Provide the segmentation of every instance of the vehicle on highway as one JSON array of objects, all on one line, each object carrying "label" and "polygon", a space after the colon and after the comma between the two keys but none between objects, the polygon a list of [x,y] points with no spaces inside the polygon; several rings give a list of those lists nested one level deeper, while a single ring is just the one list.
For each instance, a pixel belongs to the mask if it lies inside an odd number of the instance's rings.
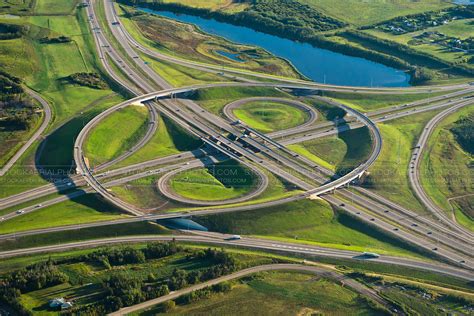
[{"label": "vehicle on highway", "polygon": [[379,258],[380,256],[379,254],[371,252],[364,252],[363,255],[364,257],[375,258]]},{"label": "vehicle on highway", "polygon": [[230,241],[233,240],[240,240],[241,238],[241,236],[239,235],[233,235],[225,239],[226,240]]}]

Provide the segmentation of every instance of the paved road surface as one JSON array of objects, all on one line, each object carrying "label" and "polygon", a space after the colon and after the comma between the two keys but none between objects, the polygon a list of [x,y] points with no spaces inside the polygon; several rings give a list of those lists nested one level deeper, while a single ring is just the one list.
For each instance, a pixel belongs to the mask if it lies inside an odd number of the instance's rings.
[{"label": "paved road surface", "polygon": [[348,286],[360,294],[367,297],[388,308],[390,307],[390,304],[383,299],[376,291],[360,283],[353,279],[347,277],[342,274],[335,271],[315,266],[296,264],[269,264],[249,268],[227,275],[182,289],[172,292],[167,295],[146,301],[142,303],[120,309],[121,310],[108,314],[111,316],[119,316],[146,309],[158,304],[175,299],[185,294],[211,286],[220,283],[240,278],[252,274],[268,271],[295,271],[315,274],[319,276],[337,281],[344,286]]},{"label": "paved road surface", "polygon": [[44,115],[43,121],[40,127],[36,131],[20,149],[10,158],[0,170],[0,176],[5,175],[8,171],[14,164],[25,152],[41,135],[45,130],[51,121],[52,115],[51,109],[47,101],[43,98],[36,92],[30,89],[26,88],[25,91],[27,93],[33,98],[37,100],[42,106]]}]

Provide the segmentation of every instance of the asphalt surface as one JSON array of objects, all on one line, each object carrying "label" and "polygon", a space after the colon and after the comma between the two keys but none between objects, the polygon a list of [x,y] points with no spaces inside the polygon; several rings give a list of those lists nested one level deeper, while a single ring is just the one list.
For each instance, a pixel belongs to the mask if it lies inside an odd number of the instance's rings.
[{"label": "asphalt surface", "polygon": [[35,132],[26,142],[4,165],[0,170],[0,177],[6,174],[15,163],[28,149],[35,141],[39,139],[42,134],[46,129],[50,122],[52,117],[51,109],[48,102],[40,95],[36,92],[30,89],[25,88],[25,92],[40,103],[43,108],[44,117],[41,125]]},{"label": "asphalt surface", "polygon": [[175,241],[204,243],[219,246],[233,246],[257,250],[263,250],[276,251],[285,254],[301,254],[324,258],[343,259],[358,261],[367,261],[385,264],[394,265],[424,270],[447,275],[470,281],[474,280],[474,273],[470,271],[445,264],[433,262],[426,262],[413,259],[381,255],[379,258],[369,258],[360,252],[333,249],[309,245],[298,243],[284,242],[255,238],[248,238],[244,237],[239,240],[227,240],[231,235],[224,235],[216,233],[205,233],[203,232],[198,235],[174,235],[168,236],[162,235],[121,237],[101,239],[69,243],[65,244],[13,250],[0,252],[0,258],[7,258],[42,253],[59,252],[74,249],[96,247],[106,245],[129,243],[177,240]]},{"label": "asphalt surface", "polygon": [[296,271],[314,274],[327,279],[331,279],[339,283],[344,286],[346,285],[358,293],[371,299],[385,307],[389,308],[390,304],[386,301],[374,290],[338,272],[324,268],[315,266],[298,264],[270,264],[266,265],[262,265],[249,268],[205,282],[187,287],[170,293],[167,295],[138,304],[120,309],[120,310],[107,315],[113,316],[126,315],[130,313],[146,309],[158,304],[175,299],[185,294],[211,286],[220,283],[240,278],[252,274],[268,271]]},{"label": "asphalt surface", "polygon": [[474,105],[474,99],[471,99],[466,102],[457,104],[441,112],[431,119],[426,125],[421,135],[418,140],[417,145],[413,148],[412,156],[408,171],[410,183],[414,192],[418,198],[432,214],[433,214],[441,221],[447,225],[452,229],[470,236],[471,240],[474,240],[474,234],[470,231],[457,224],[445,214],[447,212],[442,209],[429,197],[421,183],[420,168],[424,153],[430,136],[438,124],[445,118],[451,114],[464,107]]},{"label": "asphalt surface", "polygon": [[[107,70],[113,72],[110,66],[107,67],[108,60],[111,59],[119,65],[122,64],[125,71],[137,85],[143,87],[137,89],[143,91],[152,91],[156,88],[148,83],[151,81],[147,78],[144,78],[125,62],[119,54],[113,50],[103,35],[100,29],[94,28],[94,34],[100,53],[100,55]],[[352,91],[368,93],[394,93],[408,93],[424,91],[430,92],[447,89],[446,87],[438,87],[432,88],[400,90],[382,89],[370,89],[350,87],[338,87],[323,85],[311,84],[311,88],[308,88],[306,84],[296,85],[294,83],[284,84],[252,83],[213,84],[211,87],[226,86],[257,86],[280,87],[292,89],[301,89],[310,90],[315,88],[336,91]],[[181,125],[192,130],[199,135],[206,131],[213,135],[217,136],[216,131],[204,125],[202,119],[192,118],[191,110],[198,110],[195,104],[185,103],[188,113],[180,114],[176,115],[176,106],[173,101],[167,100],[160,100],[160,105],[153,103],[158,111],[175,118]],[[368,214],[350,206],[342,208],[354,215],[359,215],[362,221],[373,224],[390,232],[398,237],[413,243],[425,249],[432,251],[433,247],[433,243],[416,235],[401,230],[393,231],[397,226],[378,220],[373,221]],[[111,221],[104,223],[94,223],[82,225],[76,225],[68,227],[60,227],[42,230],[38,230],[15,234],[5,235],[1,236],[0,239],[31,235],[42,232],[49,232],[73,229],[84,227],[98,227],[104,225],[144,220],[152,220],[160,218],[165,218],[173,216],[179,217],[186,216],[186,213],[172,215],[166,214],[151,216],[142,216],[135,218],[126,219],[119,221]],[[173,96],[180,92],[192,91],[198,88],[205,88],[211,86],[200,85],[178,89],[170,89],[159,92],[153,92],[141,97],[134,98],[132,102],[146,102],[146,100],[154,101],[156,97]],[[308,195],[301,195],[296,197],[261,204],[254,206],[238,207],[219,209],[219,212],[247,210],[273,206],[299,199],[308,197]],[[460,260],[465,260],[457,254],[447,249],[438,249],[437,252],[440,257],[465,267],[473,266],[468,259],[465,264],[460,264]],[[89,184],[93,190],[100,192],[107,192],[107,189],[90,174],[85,168],[81,169],[81,155],[76,156],[77,152],[75,149],[75,157],[80,161],[79,169],[83,175],[85,173],[86,182],[90,175],[94,180],[90,180]],[[288,162],[286,158],[279,154],[275,154],[271,153],[269,159],[281,159],[295,168],[300,168],[299,164],[292,161]],[[146,65],[138,58],[132,58],[136,66],[144,71]],[[325,198],[335,205],[340,205],[341,201],[332,196],[325,196]],[[216,213],[215,209],[197,211],[196,215]],[[370,125],[372,124],[376,128],[375,124],[361,114],[359,119]],[[117,203],[123,207],[129,208],[131,206],[119,200],[111,203]],[[152,71],[148,76],[153,78],[155,83],[161,78],[156,78],[156,74]],[[215,146],[216,149],[226,151],[219,145],[212,145],[207,139],[207,143],[211,146]],[[118,82],[123,81],[118,75],[112,75]],[[450,87],[467,88],[467,85],[457,85]],[[275,168],[277,174],[282,175],[281,168]],[[234,127],[226,125],[226,130],[234,130]],[[130,54],[134,54],[134,50],[129,45],[129,49]],[[112,112],[121,106],[127,106],[122,104],[113,108]],[[254,140],[250,140],[253,145],[257,145]],[[126,38],[126,34],[121,34],[122,38]],[[274,163],[271,163],[270,167],[274,168]],[[137,88],[130,87],[130,91]],[[263,151],[268,148],[262,147]],[[136,214],[141,215],[141,211]],[[192,126],[188,125],[191,121]],[[104,49],[106,53],[101,52]],[[241,148],[232,148],[237,149],[241,150]],[[90,5],[88,9],[92,9]],[[301,249],[298,251],[305,251]]]}]

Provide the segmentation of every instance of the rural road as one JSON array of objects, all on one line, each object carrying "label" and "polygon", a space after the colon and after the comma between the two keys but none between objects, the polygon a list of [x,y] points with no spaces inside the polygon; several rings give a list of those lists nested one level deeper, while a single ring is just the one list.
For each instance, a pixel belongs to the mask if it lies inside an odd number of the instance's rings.
[{"label": "rural road", "polygon": [[25,92],[40,103],[42,105],[43,109],[44,116],[43,121],[39,128],[35,132],[21,148],[7,161],[0,171],[0,176],[5,175],[8,171],[15,163],[28,149],[41,135],[46,129],[50,122],[52,117],[52,112],[48,102],[38,93],[28,88],[25,88]]},{"label": "rural road", "polygon": [[211,286],[223,282],[237,279],[255,273],[270,271],[292,271],[315,274],[319,276],[337,281],[343,286],[347,285],[361,295],[366,296],[385,307],[389,307],[391,305],[378,295],[376,291],[360,283],[353,279],[347,277],[340,273],[328,269],[324,269],[320,267],[300,264],[269,264],[249,268],[211,280],[172,292],[167,295],[146,301],[142,303],[127,307],[121,309],[107,315],[114,316],[119,316],[142,310],[167,301],[175,299],[185,294]]}]

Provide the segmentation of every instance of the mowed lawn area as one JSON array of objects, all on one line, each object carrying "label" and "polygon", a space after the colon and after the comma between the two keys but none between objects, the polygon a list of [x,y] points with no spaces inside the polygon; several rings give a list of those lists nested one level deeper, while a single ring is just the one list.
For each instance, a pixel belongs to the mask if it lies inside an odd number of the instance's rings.
[{"label": "mowed lawn area", "polygon": [[437,127],[434,131],[429,140],[428,145],[424,153],[420,173],[423,187],[431,198],[450,216],[454,216],[457,221],[474,231],[474,188],[472,184],[472,179],[474,179],[474,169],[472,165],[474,162],[474,156],[463,148],[457,140],[455,135],[451,130],[459,125],[460,120],[474,117],[474,107],[470,106],[460,110],[444,119]]},{"label": "mowed lawn area", "polygon": [[233,234],[242,234],[269,238],[286,241],[306,243],[341,249],[360,251],[373,251],[378,253],[407,256],[415,256],[413,252],[406,249],[403,244],[382,234],[377,232],[343,213],[335,212],[325,200],[310,200],[306,199],[269,208],[257,209],[259,210],[233,213],[225,213],[200,217],[194,219],[212,231]]},{"label": "mowed lawn area", "polygon": [[78,0],[59,0],[61,1],[53,0],[36,0],[37,4],[34,10],[35,13],[39,15],[62,15],[71,14],[75,7],[80,1]]},{"label": "mowed lawn area", "polygon": [[205,168],[193,169],[179,173],[170,179],[170,187],[178,194],[184,197],[197,200],[213,201],[217,201],[235,198],[245,195],[255,189],[256,181],[251,170],[246,167],[241,165],[234,160],[222,162]]},{"label": "mowed lawn area", "polygon": [[308,118],[307,114],[301,110],[292,106],[275,102],[258,101],[247,103],[233,110],[234,115],[249,126],[258,130],[261,132],[266,133],[291,128],[303,124]]},{"label": "mowed lawn area", "polygon": [[385,122],[378,125],[382,134],[383,142],[382,152],[377,160],[369,170],[369,176],[363,185],[368,188],[373,190],[379,194],[411,210],[424,214],[426,211],[412,192],[408,177],[408,169],[412,151],[425,125],[438,112],[430,111],[413,116],[405,117],[390,121]]},{"label": "mowed lawn area", "polygon": [[290,149],[322,166],[335,172],[342,172],[351,169],[364,162],[366,158],[370,155],[372,141],[369,130],[365,127],[342,132],[336,136],[329,136],[306,141],[288,146]]},{"label": "mowed lawn area", "polygon": [[119,156],[127,151],[143,137],[149,127],[148,110],[145,106],[139,106],[131,105],[113,113],[107,117],[94,128],[90,133],[86,141],[85,148],[85,155],[89,160],[90,166],[96,166]]},{"label": "mowed lawn area", "polygon": [[101,221],[122,218],[127,216],[120,211],[109,204],[99,199],[91,193],[80,197],[36,210],[33,212],[24,214],[4,222],[0,222],[0,234],[5,234],[28,230],[68,225],[78,224],[96,221]]}]

